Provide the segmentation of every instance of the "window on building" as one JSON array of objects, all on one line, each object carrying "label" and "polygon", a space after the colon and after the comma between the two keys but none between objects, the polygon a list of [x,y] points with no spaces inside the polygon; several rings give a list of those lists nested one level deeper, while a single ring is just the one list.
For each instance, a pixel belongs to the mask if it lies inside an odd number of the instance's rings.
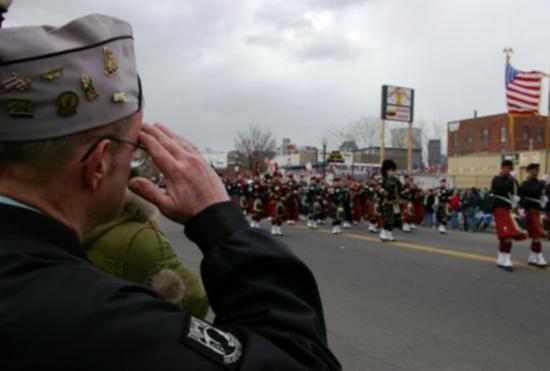
[{"label": "window on building", "polygon": [[537,136],[537,140],[538,142],[542,142],[544,137],[544,130],[541,126],[539,129],[538,127]]},{"label": "window on building", "polygon": [[489,128],[484,128],[482,132],[482,141],[485,145],[486,144],[489,142]]},{"label": "window on building", "polygon": [[500,129],[500,143],[506,143],[507,133],[507,128],[506,126],[502,126]]},{"label": "window on building", "polygon": [[523,129],[523,139],[524,141],[528,141],[530,138],[530,133],[529,126],[524,126]]},{"label": "window on building", "polygon": [[472,132],[470,129],[467,134],[467,143],[470,144],[473,142],[473,137]]},{"label": "window on building", "polygon": [[458,147],[458,131],[457,133],[456,131],[452,133],[452,139],[453,147]]}]

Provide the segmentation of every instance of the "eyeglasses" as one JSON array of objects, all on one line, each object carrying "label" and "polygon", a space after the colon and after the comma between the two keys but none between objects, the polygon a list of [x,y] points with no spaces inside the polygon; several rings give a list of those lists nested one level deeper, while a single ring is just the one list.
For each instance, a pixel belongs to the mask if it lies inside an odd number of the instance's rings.
[{"label": "eyeglasses", "polygon": [[130,163],[130,168],[134,170],[139,168],[149,160],[149,156],[145,148],[140,144],[136,142],[130,141],[117,137],[113,135],[107,135],[99,138],[87,152],[86,152],[81,161],[85,161],[91,154],[102,140],[110,140],[114,142],[130,145],[134,147],[134,151],[132,155],[132,159]]}]

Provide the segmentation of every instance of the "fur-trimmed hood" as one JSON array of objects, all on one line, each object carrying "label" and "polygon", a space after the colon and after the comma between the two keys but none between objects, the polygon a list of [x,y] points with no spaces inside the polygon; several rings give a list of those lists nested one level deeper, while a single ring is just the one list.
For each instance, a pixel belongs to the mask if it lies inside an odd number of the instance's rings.
[{"label": "fur-trimmed hood", "polygon": [[158,222],[159,211],[157,207],[151,203],[134,193],[128,189],[126,190],[125,199],[124,210],[141,219],[145,221],[153,221]]}]

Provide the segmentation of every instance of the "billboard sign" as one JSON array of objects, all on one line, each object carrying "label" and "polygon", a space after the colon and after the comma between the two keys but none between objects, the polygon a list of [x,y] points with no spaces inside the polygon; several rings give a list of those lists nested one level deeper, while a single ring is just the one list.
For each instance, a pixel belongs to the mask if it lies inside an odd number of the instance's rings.
[{"label": "billboard sign", "polygon": [[385,120],[398,121],[412,123],[414,118],[414,89],[387,85],[382,85],[382,119]]}]

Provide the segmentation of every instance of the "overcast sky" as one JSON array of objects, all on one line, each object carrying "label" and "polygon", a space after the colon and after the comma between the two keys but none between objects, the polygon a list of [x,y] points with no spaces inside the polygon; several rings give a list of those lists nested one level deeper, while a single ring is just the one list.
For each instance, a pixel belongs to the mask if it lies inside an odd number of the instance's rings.
[{"label": "overcast sky", "polygon": [[147,122],[163,122],[202,147],[224,150],[232,149],[236,132],[254,123],[270,125],[279,142],[284,135],[301,145],[318,145],[332,127],[366,116],[380,116],[381,85],[390,84],[416,88],[416,119],[445,122],[472,116],[474,108],[482,115],[505,112],[505,102],[503,86],[504,47],[512,46],[515,52],[512,61],[516,68],[550,70],[549,26],[550,0],[234,0],[93,0],[15,0],[4,26],[49,24],[61,25],[77,17],[92,13],[103,13],[129,20],[134,27],[138,64],[145,88]]}]

